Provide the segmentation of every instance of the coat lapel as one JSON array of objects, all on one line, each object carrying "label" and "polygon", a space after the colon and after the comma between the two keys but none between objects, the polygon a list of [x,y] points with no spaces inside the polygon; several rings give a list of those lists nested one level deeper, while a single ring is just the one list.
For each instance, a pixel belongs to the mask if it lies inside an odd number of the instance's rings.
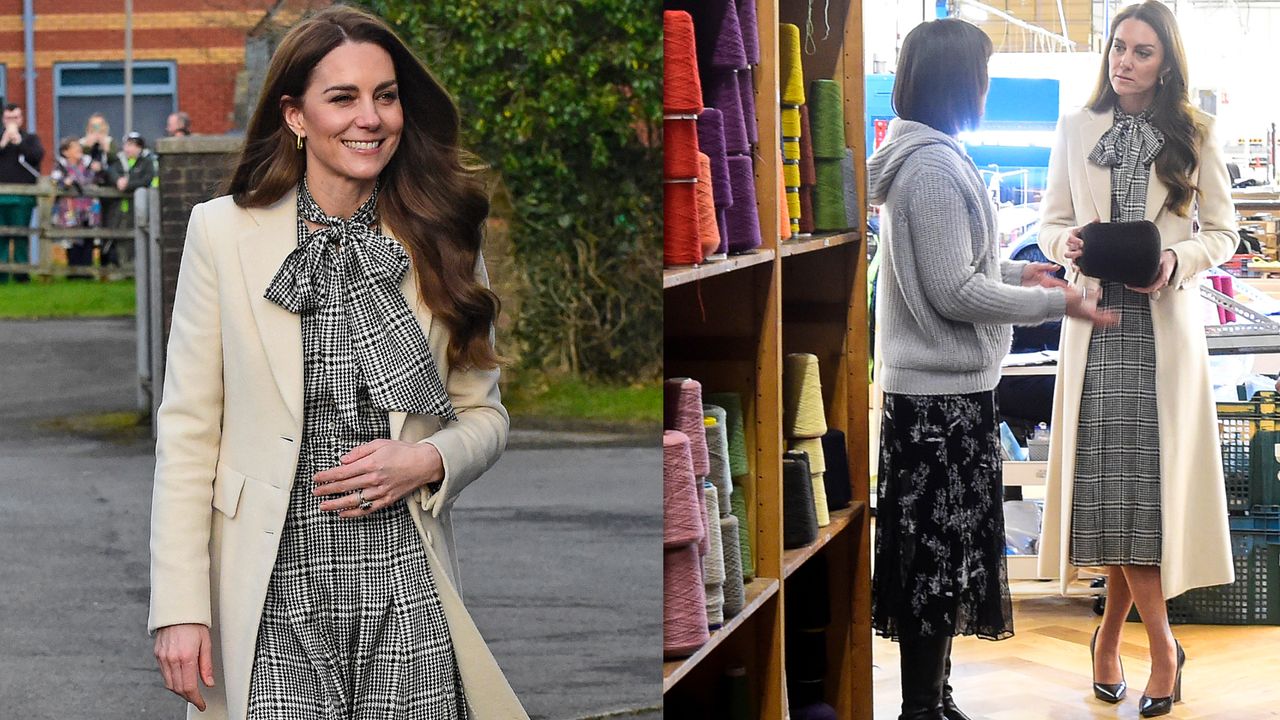
[{"label": "coat lapel", "polygon": [[1111,218],[1111,175],[1110,168],[1099,166],[1086,158],[1093,150],[1102,136],[1114,124],[1111,112],[1101,113],[1090,111],[1080,129],[1081,137],[1081,147],[1085,154],[1084,163],[1086,179],[1095,209],[1095,216],[1103,222],[1109,222]]},{"label": "coat lapel", "polygon": [[264,297],[267,288],[286,257],[297,245],[297,224],[296,191],[291,191],[271,206],[248,210],[258,226],[240,237],[239,247],[242,270],[253,314],[270,367],[280,393],[298,427],[302,427],[303,399],[303,370],[301,322],[299,317]]},{"label": "coat lapel", "polygon": [[1145,219],[1153,222],[1163,208],[1169,192],[1168,186],[1158,177],[1153,163],[1149,173],[1145,215]]}]

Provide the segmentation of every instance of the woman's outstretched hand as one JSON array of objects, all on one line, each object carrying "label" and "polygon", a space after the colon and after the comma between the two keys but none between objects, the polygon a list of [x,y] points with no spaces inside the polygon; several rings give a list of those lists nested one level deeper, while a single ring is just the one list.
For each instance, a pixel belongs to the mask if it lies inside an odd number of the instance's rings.
[{"label": "woman's outstretched hand", "polygon": [[[319,506],[322,511],[338,512],[340,517],[351,518],[364,516],[389,506],[429,483],[442,480],[444,476],[443,460],[435,447],[428,443],[412,443],[382,439],[358,446],[340,458],[340,465],[315,474],[313,478],[316,486],[312,492],[324,500]],[[363,499],[365,507],[360,507]]]},{"label": "woman's outstretched hand", "polygon": [[1028,262],[1023,270],[1021,280],[1021,287],[1065,287],[1067,283],[1053,275],[1061,269],[1059,265],[1052,263]]},{"label": "woman's outstretched hand", "polygon": [[1084,288],[1079,290],[1074,287],[1066,286],[1061,289],[1066,296],[1066,316],[1086,320],[1096,327],[1108,327],[1119,323],[1119,315],[1115,311],[1097,308],[1100,290]]}]

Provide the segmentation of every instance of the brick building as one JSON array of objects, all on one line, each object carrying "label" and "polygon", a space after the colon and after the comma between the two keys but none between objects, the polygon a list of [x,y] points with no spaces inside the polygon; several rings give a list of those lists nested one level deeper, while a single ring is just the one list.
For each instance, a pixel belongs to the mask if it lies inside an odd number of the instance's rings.
[{"label": "brick building", "polygon": [[[167,114],[180,109],[190,114],[194,133],[221,134],[237,128],[237,101],[242,115],[254,78],[253,67],[263,68],[270,43],[262,41],[297,19],[306,9],[329,4],[326,0],[133,0],[134,128],[151,141],[163,135]],[[103,111],[117,140],[124,136],[124,0],[32,0],[32,43],[27,47],[23,0],[0,0],[0,97],[27,107],[26,57],[33,54],[35,71],[35,128],[48,149],[43,169],[47,173],[59,138],[82,135],[88,114]]]}]

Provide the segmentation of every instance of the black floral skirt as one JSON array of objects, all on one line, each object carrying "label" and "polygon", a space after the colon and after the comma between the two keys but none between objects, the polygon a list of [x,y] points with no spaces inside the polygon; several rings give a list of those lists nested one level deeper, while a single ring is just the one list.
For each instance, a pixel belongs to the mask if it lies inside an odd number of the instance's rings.
[{"label": "black floral skirt", "polygon": [[877,633],[887,638],[971,635],[997,640],[1013,635],[1012,610],[1007,581],[998,416],[994,391],[970,394],[933,396],[885,394],[881,434],[872,607],[872,623]]}]

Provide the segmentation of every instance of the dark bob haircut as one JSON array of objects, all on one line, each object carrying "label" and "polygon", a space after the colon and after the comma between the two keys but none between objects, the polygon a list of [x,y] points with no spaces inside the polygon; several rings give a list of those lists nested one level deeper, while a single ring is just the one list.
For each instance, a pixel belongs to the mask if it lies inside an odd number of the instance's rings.
[{"label": "dark bob haircut", "polygon": [[945,134],[954,135],[963,130],[976,128],[982,116],[988,84],[988,63],[994,48],[990,38],[973,24],[957,18],[947,18],[921,23],[907,34],[901,49],[892,98],[893,107],[898,117],[926,124]]}]

